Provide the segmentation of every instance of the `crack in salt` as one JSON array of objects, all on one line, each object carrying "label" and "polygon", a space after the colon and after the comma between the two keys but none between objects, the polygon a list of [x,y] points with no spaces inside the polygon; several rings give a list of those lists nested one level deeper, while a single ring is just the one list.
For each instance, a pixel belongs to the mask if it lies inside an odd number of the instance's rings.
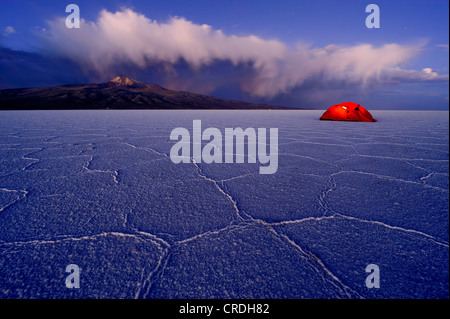
[{"label": "crack in salt", "polygon": [[241,215],[241,213],[238,207],[236,202],[232,197],[231,195],[226,192],[223,188],[219,186],[219,182],[206,176],[202,171],[198,165],[192,157],[191,160],[193,164],[196,169],[199,176],[205,180],[212,182],[217,189],[222,194],[229,200],[232,205],[238,219],[243,221],[244,219]]},{"label": "crack in salt", "polygon": [[118,174],[118,170],[106,170],[90,169],[89,167],[94,158],[92,155],[91,155],[87,162],[82,168],[86,170],[87,172],[92,173],[104,173],[111,174],[113,181],[116,184],[114,185],[118,185],[119,183],[118,178],[117,180]]},{"label": "crack in salt", "polygon": [[37,245],[46,244],[56,244],[61,242],[70,241],[75,241],[90,240],[102,237],[113,236],[127,238],[134,238],[138,240],[147,241],[151,242],[159,247],[164,246],[164,241],[161,239],[157,240],[155,237],[151,238],[150,236],[140,236],[139,234],[118,232],[114,231],[104,232],[96,234],[87,235],[75,237],[68,235],[62,235],[54,239],[38,239],[23,241],[6,242],[4,245],[11,246]]},{"label": "crack in salt", "polygon": [[21,193],[21,195],[17,195],[15,200],[10,203],[0,207],[0,213],[1,213],[9,207],[15,204],[19,201],[26,197],[28,193],[28,191],[24,190],[16,190],[4,188],[0,188],[0,191],[17,193]]},{"label": "crack in salt", "polygon": [[126,145],[132,148],[137,149],[141,149],[145,151],[149,151],[156,154],[163,156],[168,158],[170,156],[165,153],[160,152],[155,150],[155,149],[148,147],[140,147],[126,142],[120,141],[119,143],[125,144]]},{"label": "crack in salt", "polygon": [[365,223],[369,223],[374,224],[385,227],[390,229],[418,235],[425,237],[433,242],[437,244],[448,248],[450,243],[438,241],[435,237],[426,233],[412,229],[409,229],[398,226],[393,226],[379,221],[362,219],[337,213],[336,216],[342,217],[342,218],[350,220],[354,220]]},{"label": "crack in salt", "polygon": [[336,181],[334,180],[334,176],[332,173],[329,177],[329,188],[322,192],[319,196],[318,200],[319,206],[317,210],[318,213],[321,209],[323,211],[322,216],[324,216],[329,212],[333,213],[334,215],[334,211],[329,207],[327,203],[326,198],[329,194],[331,192],[336,189]]},{"label": "crack in salt", "polygon": [[[337,276],[333,274],[317,256],[310,252],[308,252],[301,248],[300,246],[287,236],[278,232],[274,229],[272,225],[262,220],[258,220],[254,219],[255,222],[263,225],[267,227],[275,236],[277,238],[282,242],[286,243],[291,246],[299,252],[302,257],[306,259],[313,269],[321,276],[324,281],[328,281],[337,288],[350,299],[352,296],[349,291],[358,296],[362,298],[358,293],[349,287],[344,284]],[[323,271],[327,275],[332,279],[330,281],[324,276]],[[319,270],[322,269],[323,273]]]},{"label": "crack in salt", "polygon": [[341,170],[341,171],[331,174],[331,176],[335,176],[340,174],[349,173],[359,174],[364,175],[373,176],[382,179],[391,181],[400,182],[417,185],[427,188],[429,188],[437,190],[448,193],[449,191],[448,189],[444,189],[439,187],[430,185],[423,183],[397,178],[391,176],[378,174],[374,173],[360,171],[350,170]]},{"label": "crack in salt", "polygon": [[310,221],[320,221],[328,219],[342,218],[343,219],[378,225],[386,228],[398,231],[404,232],[421,236],[437,244],[448,248],[450,243],[439,241],[433,236],[423,232],[412,229],[409,229],[398,226],[393,226],[379,221],[373,220],[367,220],[346,215],[340,213],[336,213],[330,216],[314,217],[307,217],[302,219],[294,220],[283,221],[279,222],[269,223],[269,225],[274,226],[282,226],[292,224],[297,224]]},{"label": "crack in salt", "polygon": [[156,265],[144,279],[145,267],[142,271],[141,276],[141,281],[139,284],[134,297],[136,299],[146,299],[152,288],[153,284],[164,271],[167,265],[169,259],[170,251],[169,253],[169,248],[163,250],[161,254],[158,259],[158,261]]},{"label": "crack in salt", "polygon": [[[311,265],[314,270],[322,277],[324,281],[328,281],[350,299],[353,298],[353,295],[357,295],[361,299],[365,298],[350,287],[346,285],[324,264],[320,258],[311,252],[303,250],[300,246],[287,236],[283,234],[279,234],[279,236],[285,239],[288,243],[299,251],[303,255],[307,256],[313,262],[318,265],[319,265],[320,269],[318,268],[313,264]],[[327,280],[323,274],[320,270],[324,271],[326,275],[327,275],[333,280]]]}]

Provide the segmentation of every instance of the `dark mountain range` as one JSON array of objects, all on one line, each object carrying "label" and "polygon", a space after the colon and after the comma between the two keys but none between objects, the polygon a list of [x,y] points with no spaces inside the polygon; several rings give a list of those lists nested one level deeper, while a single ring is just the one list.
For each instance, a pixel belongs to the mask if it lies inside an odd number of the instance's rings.
[{"label": "dark mountain range", "polygon": [[148,84],[125,77],[116,77],[109,82],[96,84],[75,84],[36,88],[5,89],[0,91],[0,110],[50,110],[73,109],[291,109],[286,107],[272,106],[265,104],[256,104],[213,97],[205,95],[179,91],[169,90],[155,84]]}]

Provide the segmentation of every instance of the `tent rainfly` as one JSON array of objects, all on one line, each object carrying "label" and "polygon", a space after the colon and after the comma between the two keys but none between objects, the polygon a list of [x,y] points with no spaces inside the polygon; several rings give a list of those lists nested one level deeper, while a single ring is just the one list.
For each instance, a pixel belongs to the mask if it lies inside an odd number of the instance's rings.
[{"label": "tent rainfly", "polygon": [[329,107],[321,117],[320,120],[348,121],[371,122],[377,122],[372,116],[365,108],[358,104],[351,102],[344,102],[346,103],[337,104]]}]

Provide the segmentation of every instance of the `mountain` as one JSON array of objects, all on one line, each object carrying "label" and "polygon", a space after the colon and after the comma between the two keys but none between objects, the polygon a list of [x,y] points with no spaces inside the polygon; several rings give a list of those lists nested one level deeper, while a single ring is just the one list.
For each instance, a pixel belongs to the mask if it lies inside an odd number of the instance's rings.
[{"label": "mountain", "polygon": [[148,84],[123,76],[118,76],[107,82],[87,84],[74,84],[35,88],[5,89],[0,91],[0,110],[38,110],[83,109],[291,109],[286,107],[272,106],[265,104],[256,104],[213,97],[194,93],[170,90],[155,84]]}]

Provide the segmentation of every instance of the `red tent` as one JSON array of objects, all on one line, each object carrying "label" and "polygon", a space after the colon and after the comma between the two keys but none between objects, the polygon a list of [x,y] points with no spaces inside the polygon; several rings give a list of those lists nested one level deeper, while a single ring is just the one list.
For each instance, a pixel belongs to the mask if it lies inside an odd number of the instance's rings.
[{"label": "red tent", "polygon": [[344,102],[346,103],[337,104],[330,107],[328,109],[321,117],[320,120],[350,121],[371,122],[377,122],[372,116],[365,108],[358,104],[351,102]]}]

